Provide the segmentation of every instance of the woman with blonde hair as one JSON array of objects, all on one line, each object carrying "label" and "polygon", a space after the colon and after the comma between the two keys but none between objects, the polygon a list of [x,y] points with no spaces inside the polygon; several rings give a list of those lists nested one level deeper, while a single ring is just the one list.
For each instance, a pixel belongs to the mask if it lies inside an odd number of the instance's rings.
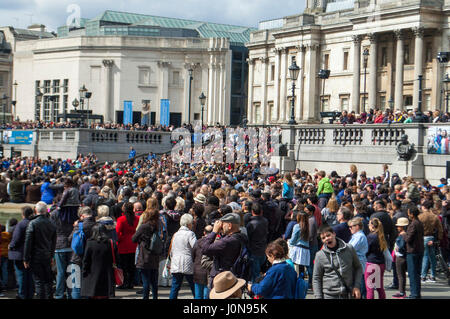
[{"label": "woman with blonde hair", "polygon": [[328,202],[326,207],[322,209],[321,213],[322,217],[322,223],[326,223],[327,225],[332,226],[339,224],[337,220],[336,214],[339,209],[339,205],[335,196],[334,193]]},{"label": "woman with blonde hair", "polygon": [[108,178],[105,182],[104,187],[107,186],[109,187],[111,191],[111,195],[114,196],[114,201],[116,198],[116,188],[114,184],[114,182],[112,178]]},{"label": "woman with blonde hair", "polygon": [[369,227],[370,233],[367,237],[368,249],[366,256],[367,260],[364,277],[367,293],[367,299],[374,299],[374,293],[376,289],[378,292],[379,299],[386,299],[383,281],[384,279],[385,264],[384,251],[388,249],[384,234],[383,226],[381,222],[378,218],[374,218],[369,221]]},{"label": "woman with blonde hair", "polygon": [[290,173],[286,173],[284,176],[283,189],[282,193],[282,197],[288,200],[292,200],[294,196],[294,184],[292,179],[292,175]]},{"label": "woman with blonde hair", "polygon": [[151,197],[147,200],[146,204],[146,208],[145,210],[140,217],[137,227],[138,228],[141,226],[143,222],[153,210],[155,210],[159,211],[159,206],[157,198]]},{"label": "woman with blonde hair", "polygon": [[219,188],[214,191],[214,195],[219,198],[219,206],[225,205],[226,203],[226,191],[224,189],[220,188]]}]

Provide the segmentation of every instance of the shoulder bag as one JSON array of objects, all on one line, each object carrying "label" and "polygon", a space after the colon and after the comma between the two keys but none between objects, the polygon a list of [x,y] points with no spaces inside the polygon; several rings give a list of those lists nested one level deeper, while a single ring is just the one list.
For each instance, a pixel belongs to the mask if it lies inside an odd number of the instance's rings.
[{"label": "shoulder bag", "polygon": [[117,267],[114,250],[113,242],[114,241],[110,240],[112,253],[113,261],[113,266],[115,281],[116,285],[121,286],[123,285],[124,279],[123,270]]}]

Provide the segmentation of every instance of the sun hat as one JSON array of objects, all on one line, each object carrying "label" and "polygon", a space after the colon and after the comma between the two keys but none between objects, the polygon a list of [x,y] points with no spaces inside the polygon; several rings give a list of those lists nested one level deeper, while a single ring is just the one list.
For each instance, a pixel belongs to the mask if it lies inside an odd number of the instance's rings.
[{"label": "sun hat", "polygon": [[202,204],[205,204],[206,200],[206,198],[203,194],[199,193],[194,199],[194,201]]},{"label": "sun hat", "polygon": [[408,226],[409,222],[408,218],[404,217],[402,217],[398,219],[396,225],[394,226]]},{"label": "sun hat", "polygon": [[231,296],[245,285],[245,280],[237,278],[231,271],[225,271],[221,273],[214,277],[213,284],[213,288],[210,293],[210,299],[225,299]]}]

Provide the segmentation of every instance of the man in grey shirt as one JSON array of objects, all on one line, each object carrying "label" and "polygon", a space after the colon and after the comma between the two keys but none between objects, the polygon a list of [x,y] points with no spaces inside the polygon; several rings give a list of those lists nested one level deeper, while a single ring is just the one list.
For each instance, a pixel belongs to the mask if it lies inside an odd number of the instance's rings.
[{"label": "man in grey shirt", "polygon": [[317,252],[314,264],[313,279],[313,286],[314,294],[316,299],[348,299],[352,298],[361,299],[360,285],[363,270],[355,250],[352,246],[337,238],[332,228],[327,225],[322,225],[318,231],[323,244],[323,249]]}]

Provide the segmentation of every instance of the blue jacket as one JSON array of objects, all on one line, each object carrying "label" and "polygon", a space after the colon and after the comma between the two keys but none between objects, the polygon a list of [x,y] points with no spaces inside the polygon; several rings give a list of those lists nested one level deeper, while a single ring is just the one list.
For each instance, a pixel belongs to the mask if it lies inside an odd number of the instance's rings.
[{"label": "blue jacket", "polygon": [[368,244],[366,236],[362,230],[361,230],[354,234],[353,234],[351,239],[348,243],[353,246],[357,254],[361,264],[363,267],[363,269],[365,269],[366,261],[367,261],[366,256],[367,251],[368,253]]},{"label": "blue jacket", "polygon": [[25,240],[26,230],[28,225],[30,221],[29,219],[24,219],[18,223],[13,232],[9,250],[8,253],[8,258],[11,260],[19,260],[19,261],[23,260],[23,255]]},{"label": "blue jacket", "polygon": [[266,299],[294,299],[297,279],[297,274],[293,268],[285,261],[275,264],[268,270],[263,280],[259,283],[252,285],[251,289],[255,295],[258,295]]},{"label": "blue jacket", "polygon": [[301,230],[299,225],[298,223],[294,225],[292,234],[289,244],[293,246],[306,246],[301,248],[303,248],[308,249],[305,247],[309,247],[309,240],[305,241],[301,239]]},{"label": "blue jacket", "polygon": [[51,204],[53,203],[53,199],[55,195],[54,191],[48,186],[50,186],[50,182],[45,182],[41,187],[41,200],[45,202],[47,204]]},{"label": "blue jacket", "polygon": [[294,197],[294,188],[289,186],[286,182],[283,185],[282,197],[285,198],[292,200]]}]

